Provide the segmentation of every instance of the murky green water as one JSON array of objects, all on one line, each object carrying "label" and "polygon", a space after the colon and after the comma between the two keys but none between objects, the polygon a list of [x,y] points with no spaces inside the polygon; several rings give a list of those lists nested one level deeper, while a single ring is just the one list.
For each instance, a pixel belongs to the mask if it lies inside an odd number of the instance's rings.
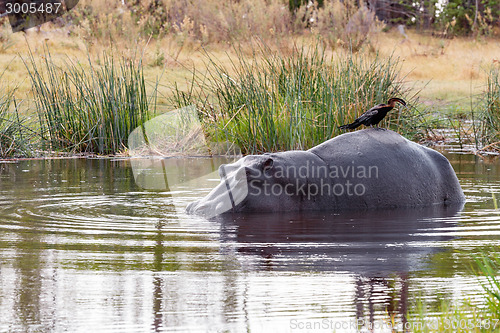
[{"label": "murky green water", "polygon": [[[468,269],[469,257],[487,246],[500,244],[500,211],[495,211],[491,191],[500,193],[500,162],[487,163],[472,155],[450,154],[451,159],[468,199],[463,212],[457,212],[458,208],[345,214],[335,215],[322,213],[258,215],[211,220],[185,215],[181,209],[190,201],[207,193],[218,183],[218,179],[208,178],[170,190],[145,191],[135,183],[130,161],[105,159],[35,160],[0,164],[0,332],[118,331],[122,332],[175,331],[295,331],[311,322],[327,319],[334,323],[351,322],[357,319],[374,322],[391,314],[405,313],[415,297],[422,297],[432,304],[442,298],[477,301],[480,288]],[[205,169],[214,169],[218,166],[208,160]],[[353,331],[351,326],[345,330],[337,327],[337,331]]]}]

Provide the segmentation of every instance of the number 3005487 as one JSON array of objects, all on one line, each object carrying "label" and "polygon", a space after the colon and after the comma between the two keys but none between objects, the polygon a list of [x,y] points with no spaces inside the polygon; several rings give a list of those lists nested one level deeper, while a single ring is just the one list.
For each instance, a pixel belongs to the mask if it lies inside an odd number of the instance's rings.
[{"label": "number 3005487", "polygon": [[40,13],[53,14],[57,14],[61,7],[62,3],[58,2],[44,2],[38,3],[34,2],[28,3],[21,3],[17,2],[13,3],[8,1],[5,5],[7,14],[35,14]]}]

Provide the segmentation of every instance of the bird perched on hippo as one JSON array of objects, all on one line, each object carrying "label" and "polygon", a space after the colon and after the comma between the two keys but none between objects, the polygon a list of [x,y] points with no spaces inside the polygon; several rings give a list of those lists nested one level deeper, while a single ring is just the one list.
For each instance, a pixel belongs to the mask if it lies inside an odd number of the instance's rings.
[{"label": "bird perched on hippo", "polygon": [[401,104],[406,107],[406,102],[399,98],[390,98],[386,104],[379,104],[373,107],[365,112],[352,123],[340,126],[338,127],[341,129],[354,129],[362,125],[373,127],[373,125],[377,125],[387,114],[390,111],[395,107],[396,102]]},{"label": "bird perched on hippo", "polygon": [[409,207],[419,207],[435,205],[445,205],[463,202],[465,198],[455,173],[448,160],[438,152],[408,140],[391,130],[381,131],[370,128],[340,135],[306,151],[291,151],[245,156],[233,164],[223,165],[219,168],[221,183],[205,197],[188,205],[186,212],[210,217],[228,212],[265,212],[318,210],[341,211],[349,210]]}]

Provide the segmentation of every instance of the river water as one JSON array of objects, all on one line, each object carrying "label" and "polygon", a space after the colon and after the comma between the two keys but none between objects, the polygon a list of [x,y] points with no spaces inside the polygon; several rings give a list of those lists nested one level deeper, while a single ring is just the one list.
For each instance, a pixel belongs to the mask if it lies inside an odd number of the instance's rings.
[{"label": "river water", "polygon": [[[292,332],[319,325],[327,331],[352,332],[381,322],[390,315],[401,320],[416,299],[424,299],[431,309],[444,298],[457,302],[464,299],[480,303],[481,287],[469,268],[471,255],[500,244],[500,211],[495,209],[492,192],[500,199],[500,161],[483,161],[472,154],[447,154],[468,197],[464,207],[344,213],[259,214],[210,219],[186,215],[182,210],[189,202],[208,193],[220,180],[213,174],[162,189],[162,174],[152,182],[158,188],[145,190],[134,178],[133,161],[125,159],[75,159],[31,160],[0,163],[0,332],[69,332],[245,331]],[[193,159],[175,162],[197,166],[201,176],[216,169],[221,160]]]}]

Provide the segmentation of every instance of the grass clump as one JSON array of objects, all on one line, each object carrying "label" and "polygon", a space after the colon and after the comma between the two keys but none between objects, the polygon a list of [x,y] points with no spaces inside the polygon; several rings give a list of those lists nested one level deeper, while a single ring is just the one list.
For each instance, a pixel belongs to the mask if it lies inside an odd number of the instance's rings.
[{"label": "grass clump", "polygon": [[[391,97],[396,96],[408,100],[408,94],[399,78],[399,60],[393,58],[369,60],[361,56],[349,52],[343,57],[336,58],[327,55],[320,45],[316,44],[311,47],[298,48],[290,55],[286,56],[261,45],[253,52],[252,56],[244,56],[241,51],[236,51],[237,59],[232,58],[229,66],[224,66],[208,55],[208,69],[206,75],[194,74],[187,90],[174,89],[173,105],[179,107],[196,104],[205,125],[205,130],[213,141],[228,141],[236,143],[245,154],[296,149],[308,149],[341,133],[338,126],[352,121],[362,113],[377,104],[385,102]],[[408,134],[419,125],[415,122],[409,123],[406,113],[412,113],[413,109],[407,108],[403,117],[397,109],[380,125]]]},{"label": "grass clump", "polygon": [[151,104],[146,93],[146,86],[141,62],[128,59],[115,60],[112,56],[106,56],[93,62],[89,58],[87,66],[79,62],[74,62],[68,59],[59,66],[51,56],[48,50],[38,64],[32,55],[24,61],[30,77],[40,124],[40,133],[44,142],[49,144],[48,149],[78,153],[117,154],[125,149],[130,133],[149,119],[152,114]]},{"label": "grass clump", "polygon": [[[16,89],[6,90],[1,89],[0,92],[0,158],[23,157],[31,157],[34,153],[32,144],[34,133],[27,125],[27,118],[19,116],[18,108],[18,104],[14,96]],[[0,76],[0,83],[2,80],[3,72]]]},{"label": "grass clump", "polygon": [[500,72],[498,68],[493,68],[488,72],[487,89],[483,95],[484,104],[482,136],[483,140],[483,144],[500,143],[500,80]]},{"label": "grass clump", "polygon": [[[498,277],[498,273],[500,269],[500,257],[496,256],[490,256],[484,253],[480,257],[476,258],[476,262],[478,269],[476,272],[476,275],[486,278],[486,281],[481,283],[483,288],[486,293],[486,303],[488,307],[490,314],[494,315],[498,319],[500,319],[500,280]],[[498,327],[500,330],[500,323]]]}]

